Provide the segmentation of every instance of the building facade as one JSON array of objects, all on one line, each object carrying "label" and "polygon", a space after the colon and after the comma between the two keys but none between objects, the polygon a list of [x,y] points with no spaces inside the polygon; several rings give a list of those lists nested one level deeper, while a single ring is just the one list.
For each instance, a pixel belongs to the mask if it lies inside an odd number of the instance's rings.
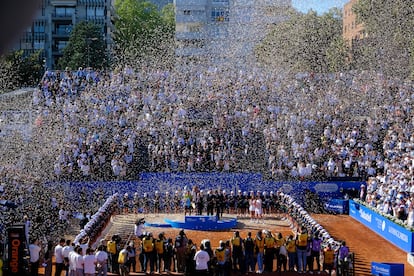
[{"label": "building facade", "polygon": [[102,35],[109,51],[112,42],[111,35],[113,28],[111,18],[114,12],[112,4],[113,0],[43,0],[42,5],[37,15],[34,19],[32,25],[27,28],[14,48],[24,50],[26,55],[42,49],[44,66],[51,69],[58,69],[56,67],[58,60],[62,55],[64,48],[67,44],[72,30],[77,23],[84,21],[93,22],[102,27]]},{"label": "building facade", "polygon": [[286,19],[286,10],[293,5],[290,0],[175,0],[174,3],[176,14],[176,39],[177,45],[176,54],[177,58],[183,62],[210,64],[211,65],[228,63],[232,65],[243,65],[250,64],[254,59],[254,48],[268,33],[272,25]]},{"label": "building facade", "polygon": [[359,24],[358,25],[356,16],[352,9],[354,4],[355,5],[358,1],[359,0],[351,0],[345,4],[343,10],[343,37],[350,47],[352,47],[353,42],[360,40],[366,37],[366,32],[364,28],[363,24]]}]

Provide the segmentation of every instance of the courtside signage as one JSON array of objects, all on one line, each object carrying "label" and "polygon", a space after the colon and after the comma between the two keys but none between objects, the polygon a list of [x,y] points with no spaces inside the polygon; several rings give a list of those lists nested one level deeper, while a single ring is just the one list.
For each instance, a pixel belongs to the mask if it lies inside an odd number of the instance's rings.
[{"label": "courtside signage", "polygon": [[349,209],[350,207],[349,215],[353,218],[366,226],[376,233],[392,243],[396,246],[408,253],[413,252],[414,246],[414,233],[403,227],[386,218],[366,207],[354,201],[350,200]]}]

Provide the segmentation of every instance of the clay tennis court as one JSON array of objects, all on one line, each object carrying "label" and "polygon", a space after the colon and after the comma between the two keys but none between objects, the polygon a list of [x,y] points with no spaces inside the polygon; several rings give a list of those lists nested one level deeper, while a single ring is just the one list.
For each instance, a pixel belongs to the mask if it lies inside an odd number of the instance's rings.
[{"label": "clay tennis court", "polygon": [[[407,254],[350,217],[346,215],[326,215],[314,214],[313,217],[337,240],[345,240],[350,249],[355,255],[355,276],[371,275],[371,262],[403,263],[405,268],[405,276],[414,275],[414,267],[407,262]],[[226,240],[231,238],[235,230],[238,230],[243,238],[246,237],[248,232],[252,232],[252,237],[260,230],[266,229],[276,233],[281,232],[284,237],[292,233],[287,220],[276,219],[275,216],[269,216],[264,219],[264,223],[251,222],[249,218],[239,218],[237,229],[231,229],[227,231],[201,231],[185,230],[186,236],[198,245],[204,239],[210,239],[213,249],[217,247],[220,240]],[[121,234],[121,236],[128,237],[133,233],[133,224],[136,219],[143,215],[128,214],[130,215],[118,215],[114,217],[106,232],[105,237],[108,238],[113,234]],[[146,227],[145,231],[151,231],[155,237],[161,232],[165,233],[166,237],[174,238],[178,233],[180,229],[160,227]],[[184,219],[184,215],[149,214],[145,216],[147,222],[158,223],[163,224],[164,218]],[[288,272],[276,273],[266,275],[300,275],[295,272]],[[131,273],[131,275],[140,275],[136,274]]]}]

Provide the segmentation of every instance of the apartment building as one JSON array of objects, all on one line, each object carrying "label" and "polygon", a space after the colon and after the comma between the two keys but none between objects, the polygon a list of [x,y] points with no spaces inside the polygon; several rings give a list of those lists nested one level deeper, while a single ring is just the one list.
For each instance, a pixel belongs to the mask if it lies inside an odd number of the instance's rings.
[{"label": "apartment building", "polygon": [[343,10],[343,37],[350,47],[352,47],[353,42],[360,40],[366,37],[366,32],[364,28],[363,24],[359,24],[358,25],[356,16],[352,9],[354,4],[355,4],[359,1],[357,0],[351,0],[345,4]]},{"label": "apartment building", "polygon": [[111,17],[114,12],[112,4],[113,0],[43,0],[42,5],[32,23],[24,32],[20,39],[14,47],[16,49],[22,49],[28,54],[42,49],[42,53],[44,60],[44,65],[48,68],[55,69],[58,59],[62,56],[62,50],[67,44],[73,27],[78,23],[86,20],[98,24],[102,29],[102,37],[106,43],[108,51],[112,43],[111,34],[113,30],[113,25],[111,21]]},{"label": "apartment building", "polygon": [[230,63],[233,66],[251,64],[250,62],[254,60],[254,48],[268,33],[272,25],[286,19],[285,11],[292,5],[290,0],[175,0],[174,3],[176,11],[176,37],[177,47],[176,52],[177,58],[185,62],[194,62],[216,64]]},{"label": "apartment building", "polygon": [[[176,15],[176,55],[179,60],[217,63],[246,64],[254,59],[254,48],[267,34],[270,27],[286,18],[285,11],[292,6],[291,0],[149,0],[160,9],[167,4],[174,3]],[[67,44],[73,27],[78,23],[85,20],[93,22],[102,27],[102,35],[109,53],[112,43],[111,35],[114,29],[113,21],[114,15],[113,0],[43,0],[41,8],[33,21],[32,25],[27,28],[14,49],[23,49],[27,54],[42,49],[45,65],[49,69],[55,69],[58,59],[62,56],[64,48]]]}]

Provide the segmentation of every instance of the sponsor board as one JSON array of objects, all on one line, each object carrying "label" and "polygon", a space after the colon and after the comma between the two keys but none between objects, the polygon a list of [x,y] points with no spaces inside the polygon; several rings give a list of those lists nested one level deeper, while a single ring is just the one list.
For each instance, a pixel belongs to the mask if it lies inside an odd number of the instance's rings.
[{"label": "sponsor board", "polygon": [[324,206],[326,210],[334,213],[343,214],[348,214],[349,210],[348,204],[349,206],[349,201],[347,200],[335,199],[331,199]]},{"label": "sponsor board", "polygon": [[25,275],[24,264],[24,260],[25,238],[24,225],[14,225],[8,229],[8,271],[8,275]]},{"label": "sponsor board", "polygon": [[399,276],[404,275],[404,264],[394,263],[384,263],[372,262],[371,265],[371,274],[377,276]]},{"label": "sponsor board", "polygon": [[350,207],[350,211],[349,213],[351,217],[363,224],[379,235],[401,249],[408,253],[414,251],[414,233],[383,216],[366,207],[351,200],[349,205]]}]

